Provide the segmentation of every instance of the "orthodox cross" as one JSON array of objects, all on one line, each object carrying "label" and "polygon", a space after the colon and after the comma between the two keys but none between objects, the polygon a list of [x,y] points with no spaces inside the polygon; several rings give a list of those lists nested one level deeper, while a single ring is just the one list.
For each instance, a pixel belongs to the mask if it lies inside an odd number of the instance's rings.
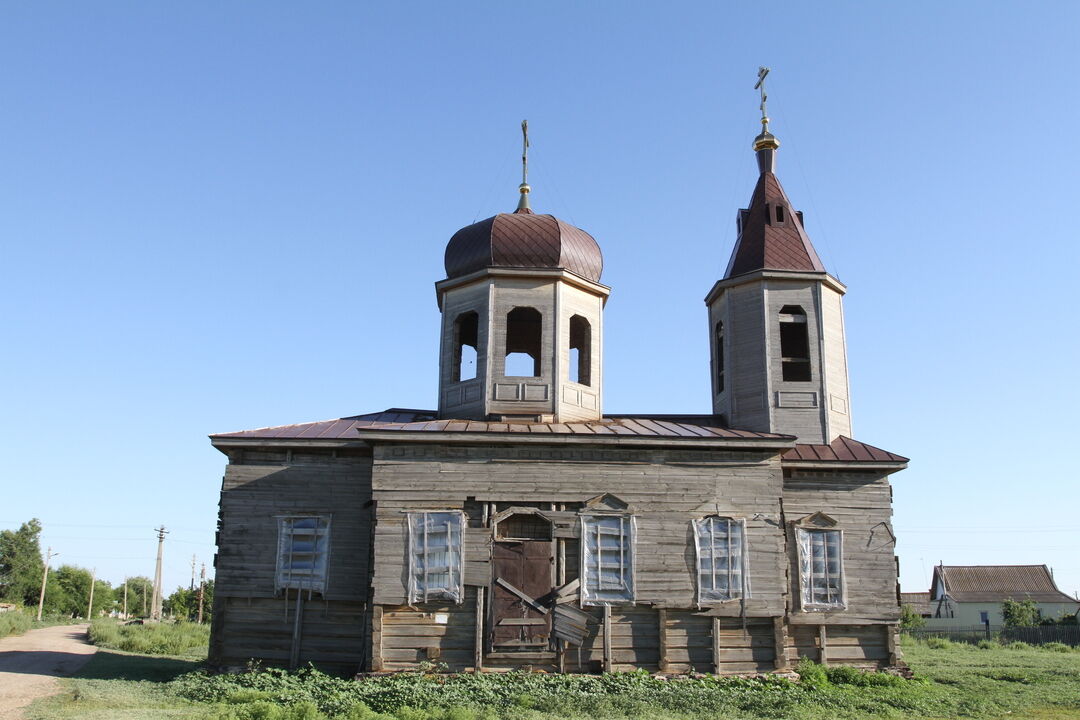
[{"label": "orthodox cross", "polygon": [[523,120],[521,124],[523,139],[523,151],[522,158],[523,168],[522,185],[527,185],[528,161],[528,150],[529,146],[528,131],[528,124],[527,120]]},{"label": "orthodox cross", "polygon": [[759,66],[758,79],[753,89],[760,90],[761,101],[760,108],[762,115],[762,119],[763,131],[767,133],[769,120],[766,109],[767,95],[765,85],[765,81],[766,77],[770,71],[769,67]]}]

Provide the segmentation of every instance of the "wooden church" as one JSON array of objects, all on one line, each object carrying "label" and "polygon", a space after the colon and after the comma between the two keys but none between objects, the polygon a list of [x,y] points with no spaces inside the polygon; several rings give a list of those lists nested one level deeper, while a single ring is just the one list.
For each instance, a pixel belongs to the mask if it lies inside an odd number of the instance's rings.
[{"label": "wooden church", "polygon": [[787,670],[799,657],[876,668],[897,665],[899,604],[889,478],[907,459],[852,439],[841,283],[824,268],[774,171],[779,141],[770,132],[762,98],[762,131],[753,142],[760,174],[748,208],[737,212],[738,238],[725,272],[705,296],[709,321],[713,415],[606,415],[603,411],[603,312],[610,289],[601,283],[602,251],[588,232],[530,209],[526,176],[516,212],[497,215],[457,231],[445,249],[446,278],[435,283],[441,317],[438,410],[394,409],[332,420],[213,435],[212,444],[228,457],[220,501],[210,663],[224,670],[254,661],[292,667],[309,663],[339,673],[445,668],[448,672],[519,669],[588,673],[630,670],[740,674]]}]

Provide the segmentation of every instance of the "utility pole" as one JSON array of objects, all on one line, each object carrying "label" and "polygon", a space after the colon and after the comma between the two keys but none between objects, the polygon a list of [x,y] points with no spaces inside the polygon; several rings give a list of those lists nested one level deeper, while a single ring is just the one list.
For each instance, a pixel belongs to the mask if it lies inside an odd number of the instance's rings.
[{"label": "utility pole", "polygon": [[47,556],[45,564],[41,589],[39,599],[39,603],[37,615],[37,621],[40,622],[42,618],[43,600],[44,602],[45,591],[51,558],[60,553],[53,553],[50,546],[47,550]]},{"label": "utility pole", "polygon": [[124,588],[123,607],[123,619],[128,619],[128,610],[127,606],[128,594],[128,582],[125,578]]},{"label": "utility pole", "polygon": [[154,530],[158,535],[158,545],[156,567],[155,572],[153,594],[150,619],[160,621],[162,613],[162,573],[163,545],[165,536],[168,532],[163,525]]},{"label": "utility pole", "polygon": [[199,590],[198,595],[198,622],[200,625],[203,621],[204,601],[205,575],[205,563],[201,565]]},{"label": "utility pole", "polygon": [[196,555],[193,553],[191,563],[191,582],[189,590],[193,591],[195,586],[196,564]]},{"label": "utility pole", "polygon": [[96,578],[96,567],[92,571],[89,596],[87,619],[92,621],[93,617],[92,609],[93,603],[94,589]]}]

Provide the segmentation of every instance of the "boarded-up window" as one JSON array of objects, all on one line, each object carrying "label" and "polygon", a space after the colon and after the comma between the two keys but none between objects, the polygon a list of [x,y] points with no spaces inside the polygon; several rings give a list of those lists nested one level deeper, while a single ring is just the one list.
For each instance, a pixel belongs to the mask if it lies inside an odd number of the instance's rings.
[{"label": "boarded-up window", "polygon": [[409,603],[425,602],[435,599],[449,600],[455,604],[463,601],[463,570],[462,534],[464,525],[464,514],[457,511],[432,511],[426,512],[408,513],[409,537]]},{"label": "boarded-up window", "polygon": [[581,537],[583,581],[582,586],[582,603],[586,605],[613,605],[634,603],[634,560],[635,522],[631,515],[582,515]]},{"label": "boarded-up window", "polygon": [[330,517],[323,515],[279,516],[279,539],[275,586],[277,590],[288,589],[304,589],[320,593],[325,591],[329,551],[330,529]]},{"label": "boarded-up window", "polygon": [[743,521],[724,517],[711,516],[693,521],[694,525],[698,564],[698,605],[749,597],[748,551],[745,540],[745,526]]},{"label": "boarded-up window", "polygon": [[802,608],[809,609],[841,608],[845,606],[842,553],[842,533],[838,530],[827,530],[796,528],[799,554]]}]

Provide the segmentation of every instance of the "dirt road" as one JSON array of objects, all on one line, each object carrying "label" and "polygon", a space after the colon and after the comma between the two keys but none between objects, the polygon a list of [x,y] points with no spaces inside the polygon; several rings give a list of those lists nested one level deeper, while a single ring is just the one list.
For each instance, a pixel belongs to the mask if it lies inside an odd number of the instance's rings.
[{"label": "dirt road", "polygon": [[14,720],[22,717],[22,709],[35,699],[54,693],[58,690],[57,678],[73,674],[88,661],[97,649],[85,639],[87,625],[66,625],[33,630],[21,636],[0,639],[0,720]]}]

